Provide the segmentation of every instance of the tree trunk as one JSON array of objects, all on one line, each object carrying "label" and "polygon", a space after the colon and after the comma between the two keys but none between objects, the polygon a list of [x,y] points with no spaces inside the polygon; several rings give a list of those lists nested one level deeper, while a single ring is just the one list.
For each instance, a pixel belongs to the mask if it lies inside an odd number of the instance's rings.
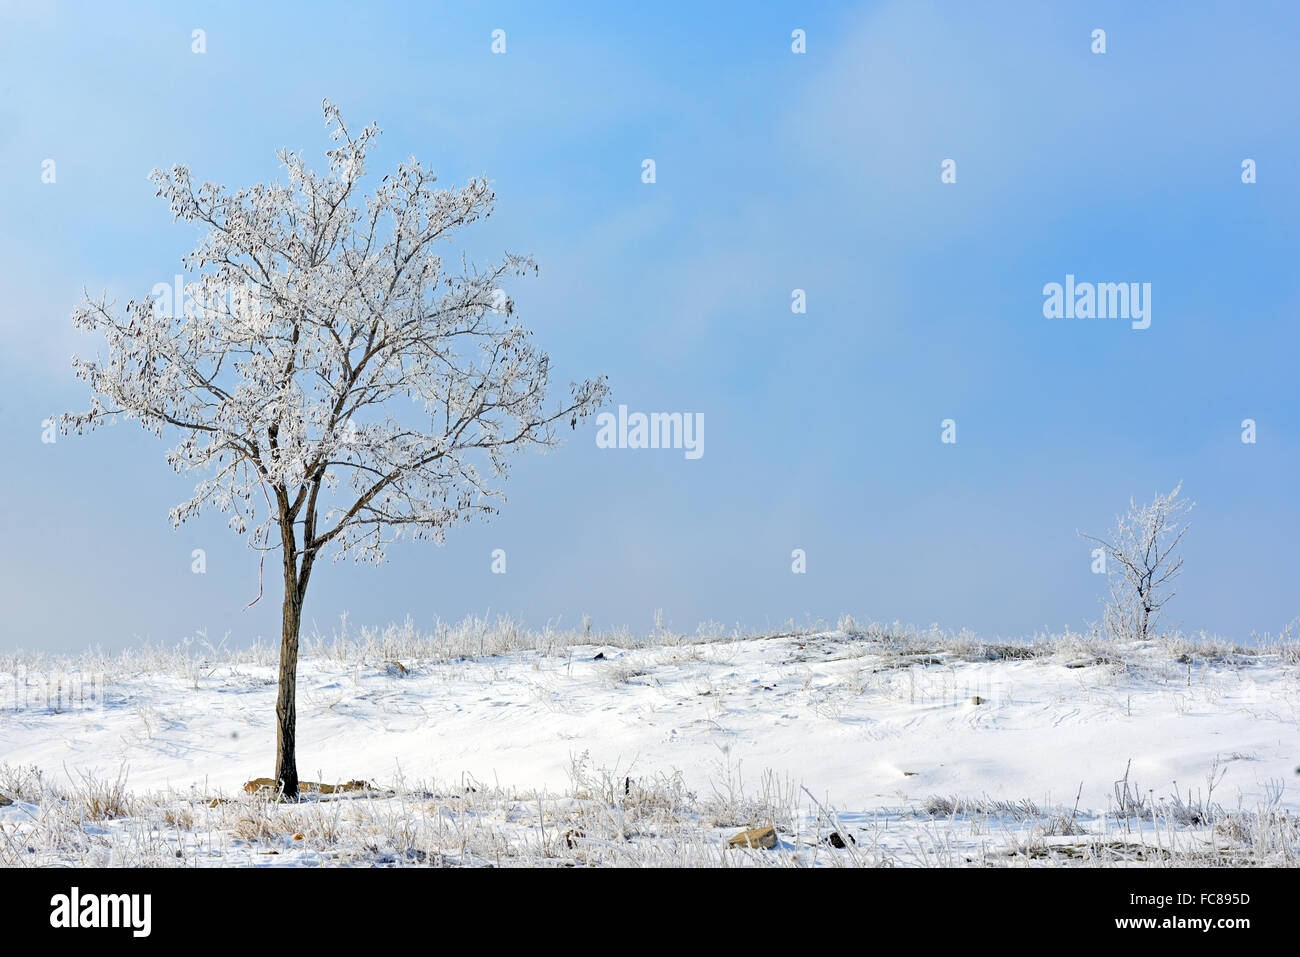
[{"label": "tree trunk", "polygon": [[284,597],[282,617],[282,638],[276,710],[277,718],[277,753],[275,779],[284,798],[294,799],[298,796],[299,781],[296,763],[296,684],[300,630],[303,601],[311,569],[309,556],[305,557],[301,571],[297,568],[296,549],[287,543],[284,553]]},{"label": "tree trunk", "polygon": [[281,651],[276,710],[277,720],[277,754],[275,778],[282,793],[286,798],[296,798],[298,789],[295,746],[296,740],[296,678],[302,603],[295,576],[286,568],[286,590],[283,606]]},{"label": "tree trunk", "polygon": [[1148,571],[1137,588],[1137,592],[1140,604],[1138,638],[1142,641],[1147,640],[1150,616],[1152,610],[1151,599],[1151,572]]}]

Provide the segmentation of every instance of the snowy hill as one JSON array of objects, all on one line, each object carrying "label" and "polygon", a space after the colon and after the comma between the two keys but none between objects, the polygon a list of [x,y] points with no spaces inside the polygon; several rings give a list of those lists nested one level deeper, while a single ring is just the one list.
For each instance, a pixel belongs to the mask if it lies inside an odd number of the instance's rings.
[{"label": "snowy hill", "polygon": [[[287,806],[242,793],[243,782],[270,774],[275,735],[273,650],[202,656],[156,653],[59,663],[19,657],[0,679],[0,747],[4,829],[24,833],[36,862],[189,863],[459,862],[560,860],[664,863],[769,862],[790,855],[820,863],[1158,862],[1295,863],[1300,853],[1300,668],[1293,644],[1253,649],[1167,640],[1123,647],[1073,636],[1022,645],[991,645],[968,638],[882,627],[759,636],[561,636],[476,623],[426,638],[405,628],[316,644],[303,660],[299,680],[299,770],[320,783],[367,780],[379,789]],[[740,828],[775,825],[776,849],[727,851],[724,841]],[[67,838],[98,804],[113,808],[95,816],[94,838]]]}]

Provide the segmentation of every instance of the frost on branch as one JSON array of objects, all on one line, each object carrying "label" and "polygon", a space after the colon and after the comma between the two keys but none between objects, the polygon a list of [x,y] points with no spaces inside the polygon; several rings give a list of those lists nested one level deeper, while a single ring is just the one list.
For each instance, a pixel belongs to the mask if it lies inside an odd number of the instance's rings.
[{"label": "frost on branch", "polygon": [[132,300],[120,313],[106,300],[88,297],[73,315],[77,326],[103,336],[107,350],[92,360],[74,359],[75,369],[95,393],[88,411],[62,416],[62,428],[79,432],[125,416],[158,435],[171,428],[180,434],[167,459],[177,472],[202,471],[193,497],[170,512],[177,525],[210,506],[230,515],[230,525],[264,548],[274,527],[288,556],[301,556],[305,572],[324,549],[379,562],[386,544],[406,534],[441,541],[447,527],[493,510],[513,451],[556,444],[555,424],[584,418],[602,404],[608,391],[603,378],[571,385],[567,399],[547,405],[550,361],[513,317],[513,304],[498,291],[503,278],[537,269],[530,257],[510,255],[482,269],[444,260],[438,249],[456,229],[490,215],[495,198],[486,179],[474,179],[460,189],[437,189],[435,176],[412,157],[362,195],[367,156],[380,131],[372,124],[354,136],[328,100],[323,109],[334,143],[325,173],[314,172],[295,151],[279,151],[287,181],[233,191],[208,182],[196,188],[186,166],[150,175],[175,217],[207,231],[183,263],[198,279],[187,287],[185,308],[164,309],[155,299]]},{"label": "frost on branch", "polygon": [[1144,641],[1156,634],[1162,610],[1175,593],[1173,584],[1181,573],[1183,562],[1180,547],[1189,525],[1187,517],[1195,503],[1180,497],[1182,482],[1169,493],[1156,495],[1152,502],[1140,507],[1131,499],[1128,513],[1117,517],[1115,527],[1106,539],[1080,533],[1084,538],[1096,544],[1105,555],[1110,597],[1105,603],[1104,630],[1111,638],[1124,641]]}]

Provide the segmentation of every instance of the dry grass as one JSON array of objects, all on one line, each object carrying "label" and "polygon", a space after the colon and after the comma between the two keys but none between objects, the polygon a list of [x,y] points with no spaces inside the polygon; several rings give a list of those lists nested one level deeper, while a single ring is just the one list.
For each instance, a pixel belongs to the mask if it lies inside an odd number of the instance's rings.
[{"label": "dry grass", "polygon": [[[633,768],[596,768],[583,754],[573,760],[571,786],[559,795],[478,783],[392,782],[390,789],[321,795],[298,803],[277,802],[264,795],[134,794],[124,790],[125,772],[112,779],[85,779],[57,788],[31,770],[0,766],[0,784],[22,794],[5,811],[0,833],[0,866],[179,866],[269,863],[298,866],[982,866],[1131,866],[1136,865],[1295,866],[1300,860],[1300,821],[1279,807],[1280,787],[1258,809],[1214,810],[1211,818],[1187,815],[1188,799],[1129,805],[1132,816],[1059,807],[1041,807],[1029,801],[953,796],[930,798],[919,806],[852,816],[766,771],[752,790],[725,757],[706,794],[687,790],[680,775],[638,776]],[[772,850],[729,848],[726,841],[739,831],[775,824],[779,844]]]},{"label": "dry grass", "polygon": [[[843,655],[882,657],[882,667],[904,667],[953,661],[1046,660],[1135,667],[1146,647],[1114,642],[1095,629],[1085,632],[1038,633],[1021,640],[985,640],[966,630],[953,632],[934,625],[922,628],[897,622],[860,624],[850,616],[842,616],[833,628],[823,620],[799,626],[792,621],[773,631],[755,632],[707,621],[690,634],[658,625],[652,632],[637,634],[623,628],[601,631],[555,627],[529,628],[511,618],[470,616],[457,623],[435,622],[432,631],[421,631],[410,618],[399,624],[352,630],[345,615],[331,632],[304,634],[301,650],[302,661],[318,658],[355,667],[376,667],[403,676],[426,663],[444,663],[530,654],[566,658],[599,650],[679,649],[683,660],[700,660],[708,648],[713,660],[725,663],[737,642],[784,637],[806,638],[813,648],[829,642],[841,643]],[[229,648],[225,639],[214,644],[203,631],[171,648],[147,645],[112,655],[94,649],[75,656],[54,657],[27,651],[0,653],[0,677],[31,675],[64,676],[74,695],[103,677],[144,672],[181,676],[196,686],[220,669],[270,668],[278,663],[278,647],[260,641],[244,648]],[[1212,662],[1245,667],[1266,660],[1287,666],[1300,666],[1300,617],[1275,634],[1254,635],[1246,646],[1211,635],[1166,634],[1152,641],[1169,660],[1196,663]],[[636,680],[635,668],[624,663],[610,673],[612,682]],[[162,717],[141,712],[142,735],[147,736]]]}]

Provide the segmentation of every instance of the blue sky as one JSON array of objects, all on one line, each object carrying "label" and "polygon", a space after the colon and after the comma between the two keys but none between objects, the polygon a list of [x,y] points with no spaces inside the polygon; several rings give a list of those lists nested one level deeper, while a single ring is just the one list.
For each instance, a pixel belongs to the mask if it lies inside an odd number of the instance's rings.
[{"label": "blue sky", "polygon": [[[95,348],[69,322],[83,286],[127,300],[171,279],[198,234],[172,221],[145,174],[178,162],[232,188],[278,177],[278,146],[320,157],[328,143],[318,104],[329,96],[354,127],[375,120],[384,130],[372,167],[380,172],[415,153],[452,185],[486,172],[498,191],[497,214],[459,239],[474,258],[531,252],[542,273],[510,287],[524,319],[553,357],[558,384],[603,372],[631,410],[703,412],[706,452],[597,449],[591,421],[551,454],[518,460],[497,519],[453,530],[444,546],[403,544],[380,569],[343,563],[318,570],[306,606],[308,626],[444,620],[490,611],[528,620],[649,628],[656,610],[682,630],[708,619],[757,627],[850,614],[1013,636],[1095,620],[1103,586],[1075,529],[1103,532],[1126,504],[1177,484],[1197,502],[1173,624],[1244,639],[1298,615],[1297,243],[1300,149],[1295,7],[1285,4],[968,3],[552,5],[315,3],[295,15],[252,3],[111,5],[32,2],[0,5],[0,375],[0,427],[4,434],[0,648],[173,643],[202,629],[237,644],[279,631],[275,581],[257,607],[257,558],[215,515],[173,531],[166,516],[193,483],[169,472],[162,443],[132,425],[42,444],[41,420],[88,403],[68,356]],[[1081,280],[1152,283],[1152,327],[1139,331],[1120,320],[1045,319],[1042,287],[1071,273]],[[807,290],[807,315],[790,313],[792,289]],[[492,549],[507,550],[507,574],[490,573]],[[207,551],[207,574],[191,574],[192,549]],[[807,574],[791,574],[792,549],[807,551]],[[790,52],[792,29],[807,31],[807,54]],[[939,442],[944,418],[957,420],[957,443]],[[1242,444],[1240,422],[1256,419],[1258,442]],[[1258,183],[1241,183],[1242,159],[1256,160]],[[1107,53],[1090,53],[1093,29],[1106,29]],[[957,183],[940,183],[940,163],[956,160]],[[506,30],[507,53],[491,53],[492,30]],[[657,183],[641,182],[642,159],[656,160]],[[193,29],[206,30],[206,53],[190,52]],[[43,160],[56,160],[56,183],[41,182]]]}]

